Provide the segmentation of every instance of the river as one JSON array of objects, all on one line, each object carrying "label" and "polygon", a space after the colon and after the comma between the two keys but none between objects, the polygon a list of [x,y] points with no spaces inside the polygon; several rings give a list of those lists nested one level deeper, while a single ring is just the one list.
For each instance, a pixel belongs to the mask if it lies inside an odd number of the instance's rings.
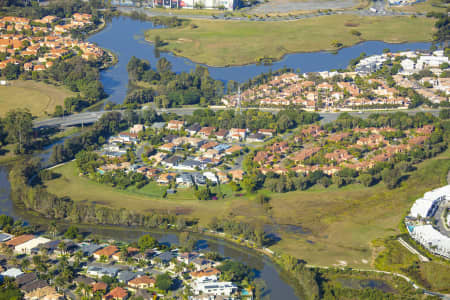
[{"label": "river", "polygon": [[[144,32],[155,27],[151,22],[132,19],[128,17],[114,17],[106,26],[104,30],[90,37],[89,41],[96,43],[100,46],[110,50],[118,56],[118,63],[112,68],[102,71],[101,80],[111,101],[117,103],[122,103],[126,95],[128,83],[128,76],[126,68],[128,62],[132,56],[148,60],[154,68],[158,59],[155,54],[154,47],[151,43],[146,42],[144,38]],[[285,66],[303,72],[316,72],[343,68],[347,67],[351,59],[356,58],[364,51],[367,55],[381,54],[384,48],[388,48],[394,52],[409,50],[429,49],[431,43],[414,43],[392,44],[376,41],[367,41],[341,50],[335,54],[328,52],[296,53],[286,55],[282,60],[275,62],[271,65],[260,65],[254,64],[242,66],[220,67],[207,67],[212,77],[225,83],[229,80],[243,82],[264,72],[280,69]],[[176,56],[171,53],[161,52],[159,57],[164,57],[170,61],[175,72],[187,72],[195,68],[196,64],[188,59]]]},{"label": "river", "polygon": [[[195,234],[198,241],[196,246],[203,251],[215,251],[226,257],[243,262],[253,269],[258,278],[264,281],[265,287],[263,294],[263,299],[278,299],[295,300],[299,299],[295,294],[294,290],[287,282],[275,265],[270,259],[254,251],[238,245],[212,237]],[[118,227],[112,227],[88,225],[81,225],[81,231],[99,236],[103,239],[113,239],[123,241],[136,241],[142,234],[149,233],[161,242],[169,244],[178,244],[178,232],[156,230],[146,231],[141,229]],[[15,206],[10,197],[10,185],[8,179],[8,166],[4,165],[0,165],[0,214],[10,215],[16,219],[20,219],[30,224],[45,226],[49,221],[37,216],[30,214]],[[42,164],[47,166],[51,151],[49,146],[35,156],[40,158]],[[60,144],[64,140],[60,140],[54,144]]]},{"label": "river", "polygon": [[[143,39],[144,31],[153,28],[153,23],[146,21],[135,20],[125,17],[114,17],[104,30],[90,37],[89,40],[104,48],[111,50],[118,56],[119,62],[114,66],[101,72],[101,79],[106,91],[110,96],[109,100],[120,104],[125,97],[128,83],[128,78],[126,66],[132,55],[149,60],[152,66],[155,66],[158,59],[155,54],[154,47]],[[347,66],[350,60],[365,52],[369,55],[380,53],[386,48],[396,51],[411,49],[429,49],[430,43],[389,44],[375,41],[369,41],[341,50],[336,54],[325,52],[289,54],[280,61],[276,62],[269,66],[259,65],[252,65],[228,67],[208,67],[212,77],[225,82],[231,79],[241,82],[245,81],[261,73],[281,68],[285,66],[305,72],[311,72],[343,68]],[[259,278],[263,279],[268,287],[265,293],[265,298],[289,300],[298,298],[295,294],[293,289],[283,278],[275,266],[268,258],[248,249],[223,241],[212,238],[206,238],[199,235],[200,240],[198,244],[201,248],[218,252],[225,256],[244,262],[254,269]],[[31,223],[43,223],[34,216],[29,215],[14,206],[10,198],[10,188],[8,180],[8,167],[0,165],[0,214],[7,214]],[[87,226],[83,229],[106,238],[113,238],[119,240],[135,240],[145,231],[133,229],[102,228]],[[160,57],[166,57],[171,63],[175,72],[188,71],[195,68],[196,64],[185,58],[175,56],[170,53],[161,53]],[[173,232],[161,232],[154,231],[150,233],[163,242],[170,243],[177,243],[178,239],[177,234]],[[43,164],[46,164],[50,155],[49,146],[42,153],[35,155],[40,157]]]}]

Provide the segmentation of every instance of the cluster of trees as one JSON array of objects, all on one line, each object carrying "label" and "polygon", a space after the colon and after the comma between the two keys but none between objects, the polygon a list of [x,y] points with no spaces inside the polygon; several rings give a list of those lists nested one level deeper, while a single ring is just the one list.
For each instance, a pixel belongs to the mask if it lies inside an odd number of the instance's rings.
[{"label": "cluster of trees", "polygon": [[61,18],[66,18],[70,17],[75,13],[88,13],[97,16],[97,8],[104,8],[104,2],[100,0],[83,1],[79,0],[61,0],[51,1],[46,5],[43,6],[38,4],[38,1],[18,0],[0,0],[0,6],[6,15],[16,15],[33,19],[39,19],[47,15],[55,15]]},{"label": "cluster of trees", "polygon": [[450,21],[449,17],[447,13],[432,12],[428,12],[430,13],[427,13],[427,17],[433,18],[437,18],[435,25],[436,30],[433,36],[434,42],[439,43],[444,43],[444,47],[448,46],[448,42],[450,39]]},{"label": "cluster of trees", "polygon": [[106,141],[106,138],[115,133],[119,132],[119,130],[126,127],[126,123],[121,122],[122,118],[120,112],[110,112],[105,114],[90,128],[79,135],[66,139],[63,144],[58,144],[53,147],[50,159],[50,164],[56,164],[73,159],[77,153],[83,150],[94,150]]},{"label": "cluster of trees", "polygon": [[143,174],[135,172],[128,172],[128,173],[123,170],[114,170],[116,171],[106,172],[101,175],[97,173],[91,173],[91,176],[94,176],[98,183],[107,184],[113,187],[116,187],[123,190],[130,186],[136,185],[137,188],[141,188],[148,183],[147,179]]},{"label": "cluster of trees", "polygon": [[166,108],[181,105],[200,104],[204,105],[217,103],[223,94],[223,84],[221,81],[212,79],[206,67],[198,66],[189,73],[185,72],[177,74],[171,70],[172,68],[171,63],[165,58],[159,59],[156,66],[156,70],[152,69],[148,61],[139,59],[133,56],[128,63],[127,68],[130,80],[135,82],[140,81],[150,83],[154,86],[156,90],[150,89],[145,89],[141,92],[136,91],[137,88],[131,89],[126,100],[126,104],[140,104],[153,101],[156,106]]},{"label": "cluster of trees", "polygon": [[318,282],[318,273],[313,269],[307,267],[305,261],[296,258],[286,254],[278,254],[274,256],[274,261],[283,269],[289,274],[292,279],[297,291],[302,295],[302,299],[314,300],[320,298],[320,288]]},{"label": "cluster of trees", "polygon": [[68,112],[77,111],[102,99],[106,96],[102,83],[100,81],[100,74],[98,68],[93,63],[84,60],[80,57],[77,56],[72,58],[55,63],[53,66],[44,72],[40,73],[39,79],[52,81],[63,84],[72,91],[80,94],[76,97],[68,98],[65,102],[65,107]]},{"label": "cluster of trees", "polygon": [[19,154],[27,153],[30,149],[32,145],[33,135],[33,131],[32,116],[30,112],[26,109],[16,109],[8,112],[5,118],[0,119],[0,146],[10,143],[15,143],[16,145],[15,152]]},{"label": "cluster of trees", "polygon": [[420,112],[413,115],[403,112],[397,112],[388,114],[378,113],[371,114],[366,120],[346,113],[341,113],[335,122],[324,124],[323,128],[331,132],[347,129],[359,128],[376,127],[378,128],[383,127],[390,127],[401,130],[404,130],[421,127],[425,125],[432,124],[439,120],[430,113]]},{"label": "cluster of trees", "polygon": [[238,283],[244,282],[242,281],[251,282],[255,277],[254,272],[246,265],[240,262],[233,260],[225,260],[218,268],[221,272],[221,279],[225,281],[230,281]]},{"label": "cluster of trees", "polygon": [[[12,167],[9,176],[11,187],[11,197],[16,203],[21,205],[25,208],[36,212],[47,218],[63,220],[73,223],[98,224],[120,225],[148,227],[166,227],[170,224],[179,224],[180,222],[176,216],[171,214],[141,213],[136,212],[126,209],[115,209],[97,205],[93,203],[87,204],[72,201],[69,197],[58,197],[48,192],[45,187],[41,184],[38,176],[39,170],[39,164],[33,161],[26,161]],[[195,224],[196,220],[189,220],[181,219],[190,224]]]},{"label": "cluster of trees", "polygon": [[188,124],[198,123],[203,126],[211,126],[224,129],[237,128],[247,128],[252,131],[264,128],[267,129],[273,129],[281,133],[289,129],[306,124],[311,124],[319,120],[320,116],[316,113],[312,113],[300,110],[291,109],[287,110],[283,110],[275,114],[270,113],[257,110],[251,110],[243,111],[238,113],[232,110],[225,110],[215,112],[209,109],[200,109],[195,111],[191,116],[186,116],[186,120]]},{"label": "cluster of trees", "polygon": [[261,226],[251,224],[230,219],[219,219],[215,216],[211,221],[208,226],[212,230],[218,232],[224,232],[234,236],[239,236],[245,239],[255,242],[258,246],[262,246],[267,244],[271,242],[269,237],[266,234]]}]

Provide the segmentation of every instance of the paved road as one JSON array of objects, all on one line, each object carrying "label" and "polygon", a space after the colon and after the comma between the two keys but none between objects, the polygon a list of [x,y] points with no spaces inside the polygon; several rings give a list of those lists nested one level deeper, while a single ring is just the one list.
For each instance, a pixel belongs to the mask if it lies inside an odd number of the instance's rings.
[{"label": "paved road", "polygon": [[[34,128],[63,127],[86,125],[96,122],[102,115],[109,111],[101,111],[97,112],[89,112],[76,114],[64,117],[53,118],[41,121],[35,121],[33,125]],[[174,113],[180,115],[192,115],[194,111],[201,108],[173,108],[169,109],[160,109],[156,111],[160,114],[163,113]],[[332,112],[324,112],[320,114],[322,123],[328,123],[336,120],[340,113]],[[367,118],[368,116],[377,111],[367,111],[361,112],[353,111],[348,113],[363,118]],[[439,111],[437,108],[432,110],[406,110],[404,111],[410,114],[415,114],[422,111],[434,113],[434,115],[438,115]],[[260,111],[267,111],[276,114],[282,109],[270,108],[261,108]],[[228,109],[223,107],[212,107],[209,108],[215,111],[226,109]],[[398,110],[391,110],[389,111],[383,111],[389,113],[398,112]],[[255,108],[247,108],[251,110]],[[246,111],[246,108],[241,109]]]},{"label": "paved road", "polygon": [[450,204],[441,204],[435,214],[435,220],[437,221],[436,226],[439,232],[448,237],[450,237],[450,231],[448,230],[447,229],[445,225],[446,220],[444,220],[444,212],[449,206],[450,208]]}]

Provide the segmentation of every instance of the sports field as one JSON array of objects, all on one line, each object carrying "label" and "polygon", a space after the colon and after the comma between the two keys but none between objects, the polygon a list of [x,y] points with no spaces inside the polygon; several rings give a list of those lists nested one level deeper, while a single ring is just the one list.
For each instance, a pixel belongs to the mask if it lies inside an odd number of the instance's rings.
[{"label": "sports field", "polygon": [[0,86],[0,116],[4,116],[9,110],[19,108],[28,108],[33,115],[40,117],[53,113],[56,105],[64,105],[64,99],[75,94],[65,88],[43,83],[43,82],[17,80],[15,81],[10,81],[8,86]]},{"label": "sports field", "polygon": [[[198,63],[203,63],[213,66],[241,65],[255,63],[259,58],[268,57],[277,60],[282,58],[285,54],[299,52],[311,52],[323,50],[335,50],[334,42],[338,42],[347,47],[366,40],[379,40],[392,43],[430,41],[432,37],[434,19],[427,18],[395,17],[362,17],[351,15],[332,15],[293,21],[265,22],[209,20],[191,20],[190,24],[183,27],[147,30],[146,37],[151,42],[158,34],[165,44],[161,49],[173,52],[177,55],[186,57]],[[355,35],[354,31],[358,31],[361,35]]]}]

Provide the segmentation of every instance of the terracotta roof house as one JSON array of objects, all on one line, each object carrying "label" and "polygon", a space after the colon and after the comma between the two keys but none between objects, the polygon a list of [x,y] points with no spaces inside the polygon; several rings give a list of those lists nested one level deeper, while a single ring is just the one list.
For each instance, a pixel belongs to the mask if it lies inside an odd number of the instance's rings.
[{"label": "terracotta roof house", "polygon": [[108,286],[105,282],[96,282],[98,283],[93,283],[92,286],[92,293],[96,293],[97,291],[101,291],[105,292],[107,290]]},{"label": "terracotta roof house", "polygon": [[174,130],[181,130],[184,126],[185,121],[172,120],[170,121],[169,121],[167,125],[167,129]]},{"label": "terracotta roof house", "polygon": [[5,241],[5,245],[9,246],[14,248],[19,245],[29,241],[35,238],[35,236],[34,235],[26,234],[25,235],[21,235],[13,238],[6,242]]},{"label": "terracotta roof house", "polygon": [[291,158],[295,161],[297,162],[305,160],[309,158],[319,151],[321,149],[318,147],[314,147],[312,148],[304,149],[297,152],[293,154]]},{"label": "terracotta roof house", "polygon": [[120,287],[116,287],[108,293],[109,294],[104,295],[102,299],[109,299],[120,300],[124,300],[128,298],[128,292],[124,289]]},{"label": "terracotta roof house", "polygon": [[208,138],[209,136],[213,135],[213,134],[216,130],[216,128],[214,127],[202,127],[198,133],[197,133],[200,137],[204,138]]},{"label": "terracotta roof house", "polygon": [[156,281],[155,279],[145,275],[144,276],[138,277],[133,279],[128,282],[128,286],[134,289],[144,289],[154,287]]},{"label": "terracotta roof house", "polygon": [[97,251],[93,254],[94,258],[99,259],[103,256],[105,256],[108,258],[109,258],[114,254],[120,251],[119,250],[116,246],[111,245]]},{"label": "terracotta roof house", "polygon": [[190,273],[191,277],[197,279],[208,279],[217,280],[221,273],[218,269],[214,268],[208,268],[203,270],[192,272]]}]

